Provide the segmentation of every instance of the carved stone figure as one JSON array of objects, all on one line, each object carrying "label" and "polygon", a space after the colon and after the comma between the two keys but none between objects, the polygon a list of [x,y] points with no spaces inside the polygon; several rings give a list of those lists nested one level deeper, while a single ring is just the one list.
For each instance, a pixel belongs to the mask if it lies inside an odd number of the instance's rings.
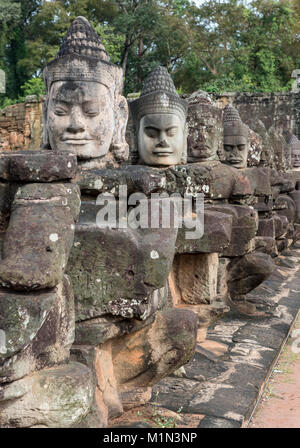
[{"label": "carved stone figure", "polygon": [[43,73],[47,94],[46,102],[44,104],[44,133],[43,140],[45,149],[50,147],[54,150],[74,152],[79,159],[87,160],[92,158],[91,163],[83,163],[87,167],[94,167],[103,166],[103,161],[113,160],[113,156],[126,159],[128,151],[128,146],[125,140],[125,135],[127,119],[127,102],[121,94],[123,82],[121,69],[109,62],[109,58],[98,36],[89,23],[84,17],[78,17],[73,22],[64,39],[56,58],[47,65]]},{"label": "carved stone figure", "polygon": [[188,99],[189,108],[188,109],[188,125],[189,131],[188,138],[187,159],[189,163],[194,162],[200,162],[212,160],[219,160],[218,153],[221,147],[219,147],[223,130],[222,110],[216,106],[210,97],[206,92],[198,91],[191,95]]},{"label": "carved stone figure", "polygon": [[140,98],[130,103],[131,110],[136,129],[138,150],[141,163],[152,166],[168,166],[180,164],[186,162],[186,149],[187,129],[186,124],[187,106],[187,102],[179,97],[172,80],[166,68],[159,66],[151,72],[145,82]]},{"label": "carved stone figure", "polygon": [[237,168],[247,168],[247,161],[249,146],[248,148],[249,142],[248,140],[249,132],[248,126],[244,124],[241,120],[238,112],[235,108],[228,104],[224,110],[224,138],[225,162]]},{"label": "carved stone figure", "polygon": [[[51,109],[47,114],[47,126],[50,145],[65,139],[72,146],[74,136],[75,150],[81,170],[77,177],[82,193],[81,211],[67,268],[75,291],[75,314],[76,324],[74,353],[78,361],[85,357],[87,347],[90,354],[88,364],[95,377],[95,407],[98,418],[105,425],[108,417],[120,414],[129,402],[139,402],[142,396],[150,398],[152,385],[187,361],[193,353],[195,341],[196,317],[192,312],[165,309],[167,295],[166,282],[175,251],[177,228],[163,229],[101,228],[96,225],[98,209],[91,189],[107,191],[109,176],[113,176],[117,184],[110,192],[117,204],[121,201],[119,187],[121,183],[128,184],[124,171],[106,169],[116,165],[113,159],[121,159],[116,154],[125,156],[127,149],[123,131],[127,121],[127,107],[121,94],[122,71],[106,60],[104,50],[99,41],[93,62],[90,55],[86,56],[86,44],[82,43],[82,31],[86,37],[93,36],[94,31],[85,19],[77,18],[73,23],[58,55],[61,76],[50,86],[48,107],[51,108],[53,91],[54,107],[60,98],[60,89],[65,91],[71,107],[61,116],[67,118],[63,124],[57,119],[51,122]],[[174,113],[173,106],[166,108],[159,123],[153,122],[151,126],[166,126],[161,131],[170,134],[172,152],[181,151],[184,145],[180,117],[184,117],[181,99],[173,104],[180,110]],[[147,184],[147,178],[135,169],[133,185],[140,182]],[[174,346],[172,327],[177,335],[181,335],[182,343]],[[134,346],[142,356],[140,360],[130,357]],[[46,69],[44,75],[48,86],[48,74],[52,72],[53,61]],[[65,67],[64,47],[70,55],[70,65]],[[169,351],[172,346],[172,353],[164,359],[161,354]],[[103,378],[110,377],[107,386],[102,385]],[[85,135],[94,136],[94,140],[85,141]],[[79,56],[72,56],[82,46]],[[75,122],[79,116],[82,128]],[[95,172],[88,168],[103,168]],[[156,334],[155,340],[148,335]],[[162,152],[166,148],[162,142]],[[77,150],[76,137],[79,143]],[[103,392],[99,393],[99,386]],[[73,36],[70,42],[69,35]]]},{"label": "carved stone figure", "polygon": [[295,169],[296,168],[300,167],[300,142],[298,138],[294,135],[292,135],[291,140],[290,138],[289,144],[291,148],[292,161],[292,165]]},{"label": "carved stone figure", "polygon": [[[140,404],[150,399],[152,385],[187,362],[195,351],[197,318],[191,311],[174,309],[166,306],[168,293],[166,285],[174,255],[177,229],[102,228],[95,224],[98,210],[94,193],[107,191],[110,175],[118,185],[127,182],[129,188],[139,191],[139,183],[149,188],[153,179],[136,168],[128,182],[124,171],[115,169],[119,161],[126,158],[127,146],[124,138],[128,107],[121,94],[122,71],[111,63],[97,35],[85,18],[79,16],[71,25],[57,56],[44,70],[47,96],[44,107],[44,148],[53,150],[8,154],[0,158],[1,189],[7,200],[0,203],[1,223],[4,231],[3,258],[0,262],[0,278],[2,285],[13,291],[0,290],[0,385],[0,426],[106,426],[109,418],[120,414],[130,404]],[[109,190],[118,205],[120,191],[114,187]]]}]

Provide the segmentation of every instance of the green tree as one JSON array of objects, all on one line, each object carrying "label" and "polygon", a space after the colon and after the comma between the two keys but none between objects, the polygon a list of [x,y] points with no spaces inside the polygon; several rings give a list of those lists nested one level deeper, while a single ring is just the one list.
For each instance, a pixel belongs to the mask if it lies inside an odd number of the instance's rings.
[{"label": "green tree", "polygon": [[182,62],[177,79],[184,89],[189,91],[199,88],[205,88],[209,90],[217,90],[274,91],[289,88],[289,82],[291,71],[295,68],[296,56],[299,51],[299,14],[289,0],[261,0],[245,2],[237,0],[229,0],[222,2],[215,0],[205,1],[200,7],[192,7],[191,14],[193,18],[190,22],[193,35],[191,49]]},{"label": "green tree", "polygon": [[14,72],[9,55],[9,51],[12,40],[18,38],[18,34],[17,25],[19,20],[21,16],[21,5],[17,2],[12,2],[8,0],[0,0],[0,66],[6,73],[6,89],[9,94],[13,89],[12,85],[11,80],[14,76]]}]

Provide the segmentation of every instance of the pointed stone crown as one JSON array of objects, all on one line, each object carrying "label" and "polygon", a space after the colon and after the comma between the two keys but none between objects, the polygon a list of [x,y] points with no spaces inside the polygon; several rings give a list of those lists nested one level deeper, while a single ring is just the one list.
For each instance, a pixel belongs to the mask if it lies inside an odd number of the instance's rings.
[{"label": "pointed stone crown", "polygon": [[86,18],[79,16],[72,22],[68,31],[63,40],[55,59],[48,63],[43,72],[44,81],[48,92],[50,91],[51,84],[56,81],[85,81],[98,82],[105,85],[110,88],[116,83],[121,90],[122,80],[122,70],[115,65],[109,62],[109,57],[97,34]]},{"label": "pointed stone crown", "polygon": [[140,98],[130,103],[130,107],[132,115],[134,121],[137,122],[145,115],[159,113],[175,113],[185,120],[187,115],[187,109],[188,103],[177,94],[173,81],[166,68],[161,66],[158,66],[150,73],[146,79]]},{"label": "pointed stone crown", "polygon": [[67,55],[76,53],[77,54],[90,57],[93,57],[99,60],[109,61],[109,57],[99,37],[88,21],[85,17],[79,16],[72,22],[70,27],[65,37],[64,38],[58,53],[56,57],[62,57]]},{"label": "pointed stone crown", "polygon": [[211,105],[215,106],[210,96],[207,92],[200,90],[199,90],[190,95],[190,96],[188,99],[189,106],[200,104],[203,105]]},{"label": "pointed stone crown", "polygon": [[224,136],[244,136],[248,138],[249,134],[249,130],[248,126],[243,123],[241,119],[238,111],[232,106],[228,104],[227,104],[225,108],[224,109]]},{"label": "pointed stone crown", "polygon": [[292,135],[290,139],[289,144],[291,146],[292,152],[296,151],[300,151],[300,140],[294,135]]}]

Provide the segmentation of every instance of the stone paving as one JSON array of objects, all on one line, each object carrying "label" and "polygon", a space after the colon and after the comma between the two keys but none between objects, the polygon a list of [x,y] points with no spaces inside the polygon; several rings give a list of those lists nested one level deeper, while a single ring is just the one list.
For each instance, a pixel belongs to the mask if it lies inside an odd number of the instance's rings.
[{"label": "stone paving", "polygon": [[209,328],[206,341],[198,345],[193,359],[178,373],[164,379],[153,387],[152,396],[150,403],[131,410],[119,418],[111,421],[111,426],[118,427],[130,426],[163,427],[236,428],[246,426],[271,370],[288,335],[300,307],[300,268],[298,262],[300,254],[300,243],[283,252],[276,260],[277,267],[271,277],[248,295],[247,299],[256,304],[258,310],[265,314],[258,317],[247,317],[235,312],[229,312]]}]

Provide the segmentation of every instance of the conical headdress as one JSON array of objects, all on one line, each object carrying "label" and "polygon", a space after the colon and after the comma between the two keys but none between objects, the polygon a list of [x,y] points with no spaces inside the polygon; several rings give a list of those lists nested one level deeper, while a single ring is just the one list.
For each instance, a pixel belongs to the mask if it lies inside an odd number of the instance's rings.
[{"label": "conical headdress", "polygon": [[85,17],[78,16],[72,23],[67,33],[64,38],[57,55],[45,68],[43,74],[46,90],[49,92],[52,83],[56,81],[91,81],[98,82],[105,85],[109,88],[115,83],[120,87],[122,83],[122,70],[109,62],[109,57],[97,34]]},{"label": "conical headdress", "polygon": [[228,104],[227,104],[225,108],[224,109],[224,136],[244,136],[248,138],[249,132],[248,126],[243,123],[241,119],[238,111],[232,106]]},{"label": "conical headdress", "polygon": [[188,101],[189,106],[198,105],[198,104],[205,105],[214,105],[212,100],[210,96],[207,92],[200,90],[198,90],[189,96]]},{"label": "conical headdress", "polygon": [[292,152],[295,151],[300,151],[300,140],[294,135],[292,135],[290,139],[289,144],[291,147]]},{"label": "conical headdress", "polygon": [[146,79],[140,98],[130,103],[130,107],[132,115],[134,121],[137,122],[145,115],[156,113],[175,113],[185,119],[187,114],[187,109],[188,103],[177,94],[173,81],[166,68],[161,66],[158,66],[150,73]]}]

